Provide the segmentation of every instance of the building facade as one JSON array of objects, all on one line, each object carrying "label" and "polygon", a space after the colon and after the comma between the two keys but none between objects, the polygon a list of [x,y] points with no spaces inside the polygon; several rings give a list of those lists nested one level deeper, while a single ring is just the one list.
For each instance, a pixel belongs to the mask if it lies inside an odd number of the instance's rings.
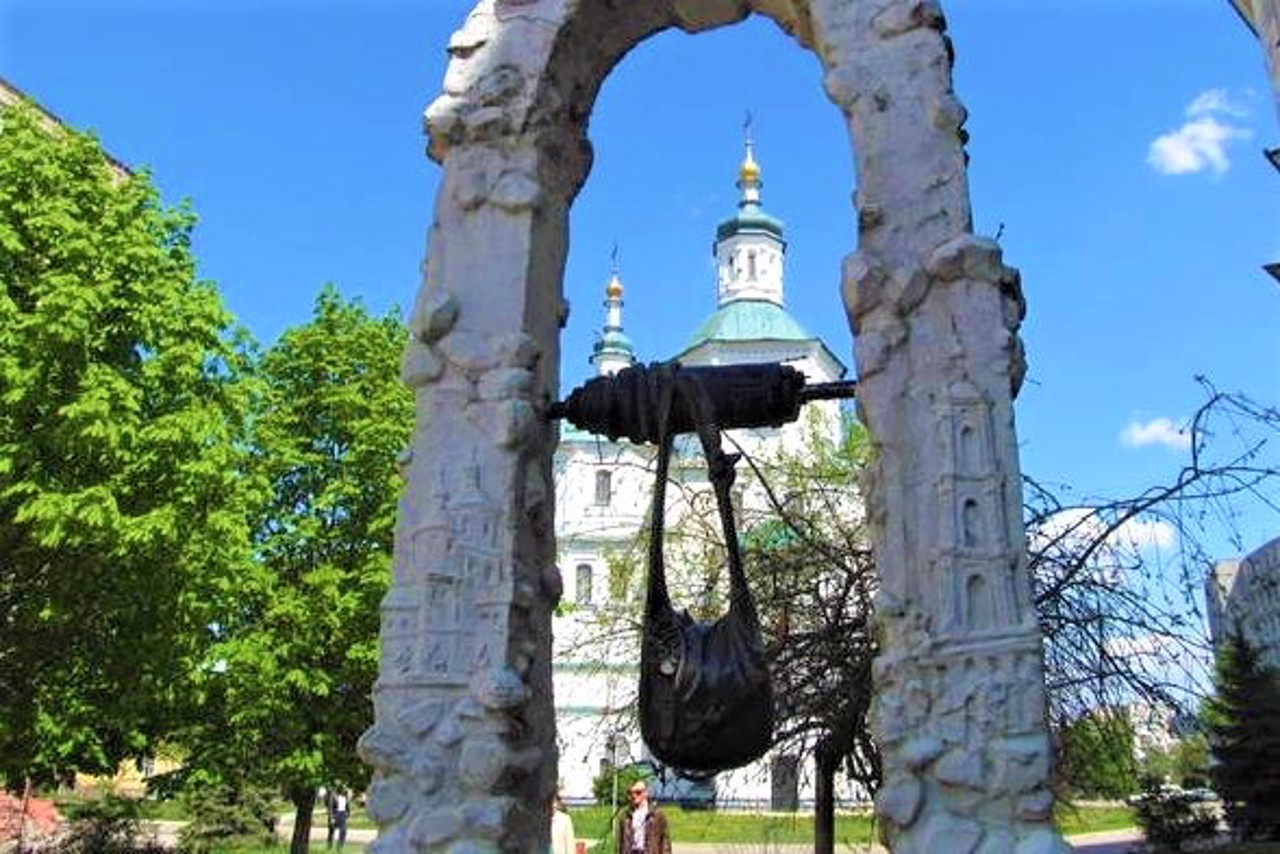
[{"label": "building facade", "polygon": [[[0,112],[7,108],[14,107],[25,102],[36,111],[43,127],[53,133],[64,132],[71,128],[59,116],[27,95],[12,83],[0,77]],[[121,181],[125,180],[133,173],[127,166],[104,150],[108,164],[116,178]]]},{"label": "building facade", "polygon": [[1280,536],[1241,559],[1226,560],[1216,563],[1206,582],[1206,595],[1210,627],[1215,646],[1221,643],[1231,634],[1238,631],[1248,643],[1259,651],[1262,661],[1272,667],[1280,669]]},{"label": "building facade", "polygon": [[[609,439],[563,424],[555,460],[557,561],[564,581],[564,595],[554,623],[555,649],[554,679],[561,790],[570,801],[590,800],[593,780],[605,768],[651,759],[639,737],[634,708],[637,691],[641,607],[646,571],[643,549],[638,544],[649,509],[654,473],[654,448]],[[786,244],[783,223],[763,210],[761,172],[749,143],[738,181],[741,196],[737,212],[719,224],[714,242],[716,306],[680,352],[664,356],[690,366],[783,362],[799,369],[811,383],[839,380],[847,369],[823,342],[806,331],[786,310],[784,292]],[[691,435],[676,443],[665,513],[669,581],[676,604],[717,612],[717,595],[727,595],[727,579],[719,578],[718,592],[708,579],[723,562],[716,535],[719,524],[700,446]],[[660,798],[766,805],[796,801],[802,774],[794,757],[771,756],[747,768],[721,774],[713,783],[681,781],[668,775],[657,784]],[[756,459],[780,452],[801,453],[814,428],[838,438],[841,423],[838,404],[827,402],[808,406],[800,421],[777,429],[733,431],[731,440]],[[608,376],[637,362],[635,348],[623,328],[623,285],[616,268],[605,289],[605,323],[590,360],[599,375]],[[734,497],[743,531],[768,511],[767,492],[743,462],[740,466]]]}]

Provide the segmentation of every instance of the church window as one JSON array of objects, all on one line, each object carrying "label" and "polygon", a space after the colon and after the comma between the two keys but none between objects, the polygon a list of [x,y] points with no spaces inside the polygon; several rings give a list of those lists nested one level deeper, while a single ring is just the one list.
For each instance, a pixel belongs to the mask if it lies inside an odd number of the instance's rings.
[{"label": "church window", "polygon": [[979,510],[977,502],[972,498],[964,500],[962,511],[962,539],[964,547],[971,549],[979,546]]},{"label": "church window", "polygon": [[610,503],[612,491],[611,472],[607,470],[600,470],[595,473],[595,482],[594,501],[596,505],[602,506],[606,506]]},{"label": "church window", "polygon": [[575,589],[575,602],[580,605],[591,605],[593,596],[593,570],[591,565],[583,563],[576,566]]},{"label": "church window", "polygon": [[748,267],[747,277],[749,281],[755,281],[757,278],[757,254],[755,250],[749,250],[747,255]]},{"label": "church window", "polygon": [[994,605],[991,592],[985,578],[976,574],[969,577],[966,587],[968,628],[976,630],[986,630],[994,627]]}]

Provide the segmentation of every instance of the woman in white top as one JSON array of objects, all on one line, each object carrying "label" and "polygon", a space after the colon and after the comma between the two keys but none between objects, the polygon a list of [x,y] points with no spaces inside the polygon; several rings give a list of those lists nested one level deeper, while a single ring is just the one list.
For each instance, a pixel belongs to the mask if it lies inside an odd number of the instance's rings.
[{"label": "woman in white top", "polygon": [[558,794],[552,797],[551,805],[552,809],[551,824],[551,844],[549,854],[575,854],[575,835],[571,817],[569,816],[559,795]]}]

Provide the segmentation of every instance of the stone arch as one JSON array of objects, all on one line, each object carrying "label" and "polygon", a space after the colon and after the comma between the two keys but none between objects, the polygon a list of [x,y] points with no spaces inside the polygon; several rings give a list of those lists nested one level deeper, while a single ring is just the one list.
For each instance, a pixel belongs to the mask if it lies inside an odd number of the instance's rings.
[{"label": "stone arch", "polygon": [[[382,852],[540,852],[556,770],[549,616],[564,587],[554,564],[552,458],[557,431],[542,414],[558,393],[559,331],[568,313],[562,296],[569,207],[590,170],[589,117],[603,80],[629,49],[668,27],[694,32],[765,14],[820,58],[827,95],[842,114],[855,144],[859,249],[844,263],[841,288],[856,342],[861,414],[877,450],[866,484],[868,514],[883,578],[879,610],[886,645],[876,673],[883,708],[918,700],[907,695],[974,650],[929,634],[945,622],[932,597],[921,597],[911,572],[966,547],[935,522],[938,494],[955,488],[956,450],[942,440],[947,388],[968,382],[993,414],[996,450],[991,471],[971,473],[1007,483],[1007,518],[1017,519],[1020,505],[1011,404],[1023,371],[1016,331],[1024,311],[1016,272],[1004,266],[996,244],[972,236],[964,150],[964,111],[951,89],[951,48],[937,0],[481,0],[451,40],[443,94],[427,110],[428,152],[444,169],[402,373],[417,397],[418,421],[404,464],[408,485],[397,524],[395,582],[383,606],[382,672],[375,690],[375,723],[360,741],[361,754],[378,769],[368,797]],[[897,851],[1057,852],[1045,774],[1024,770],[995,780],[941,781],[947,770],[981,761],[1048,769],[1043,722],[978,745],[945,742],[946,715],[970,713],[945,701],[979,685],[934,685],[914,738],[879,725],[886,778],[878,808]],[[983,652],[997,657],[1038,656],[1039,636],[1034,621],[998,627]],[[456,622],[442,623],[426,605],[429,583],[447,578]],[[1025,557],[1006,551],[977,558],[1025,568]],[[1043,687],[1027,684],[1029,708]]]},{"label": "stone arch", "polygon": [[[450,154],[480,144],[538,153],[533,165],[546,190],[570,202],[590,168],[591,153],[585,130],[600,86],[624,55],[649,37],[672,27],[691,33],[738,22],[755,13],[769,18],[820,59],[827,95],[843,115],[853,141],[860,179],[858,206],[861,243],[885,264],[921,266],[937,246],[971,231],[962,126],[967,116],[951,87],[951,45],[945,34],[945,19],[937,0],[838,3],[831,0],[672,0],[660,3],[617,3],[610,0],[482,0],[449,44],[450,62],[443,93],[426,114],[431,156],[450,170]],[[893,166],[904,160],[917,167],[907,171]]]}]

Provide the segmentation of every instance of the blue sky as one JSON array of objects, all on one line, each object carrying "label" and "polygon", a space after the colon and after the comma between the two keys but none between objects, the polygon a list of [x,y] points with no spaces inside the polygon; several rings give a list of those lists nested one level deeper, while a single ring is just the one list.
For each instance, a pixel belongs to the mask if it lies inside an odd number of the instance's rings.
[{"label": "blue sky", "polygon": [[[970,112],[971,184],[977,231],[1000,236],[1007,262],[1021,268],[1030,311],[1024,329],[1031,371],[1017,410],[1025,471],[1086,494],[1121,494],[1170,476],[1186,456],[1160,418],[1176,427],[1202,400],[1194,375],[1274,403],[1280,383],[1280,288],[1259,267],[1280,258],[1280,177],[1260,154],[1280,141],[1261,49],[1225,0],[953,0],[945,4],[957,53],[956,90]],[[201,218],[195,244],[203,275],[217,282],[231,311],[262,341],[306,319],[320,285],[329,280],[379,311],[413,301],[439,171],[423,154],[420,114],[440,89],[447,40],[472,4],[461,0],[196,0],[0,0],[0,74],[75,126],[92,129],[119,160],[151,168],[167,201],[190,197]],[[709,247],[716,222],[733,211],[744,113],[753,113],[766,207],[788,223],[788,307],[851,365],[851,342],[838,296],[840,260],[854,248],[850,144],[838,114],[822,93],[817,62],[763,19],[695,36],[666,32],[632,51],[607,80],[591,124],[596,166],[574,209],[566,290],[574,310],[565,337],[563,387],[583,380],[615,241],[627,290],[626,325],[645,360],[676,353],[715,304]],[[1246,549],[1280,533],[1280,517],[1254,509],[1241,532]]]}]

